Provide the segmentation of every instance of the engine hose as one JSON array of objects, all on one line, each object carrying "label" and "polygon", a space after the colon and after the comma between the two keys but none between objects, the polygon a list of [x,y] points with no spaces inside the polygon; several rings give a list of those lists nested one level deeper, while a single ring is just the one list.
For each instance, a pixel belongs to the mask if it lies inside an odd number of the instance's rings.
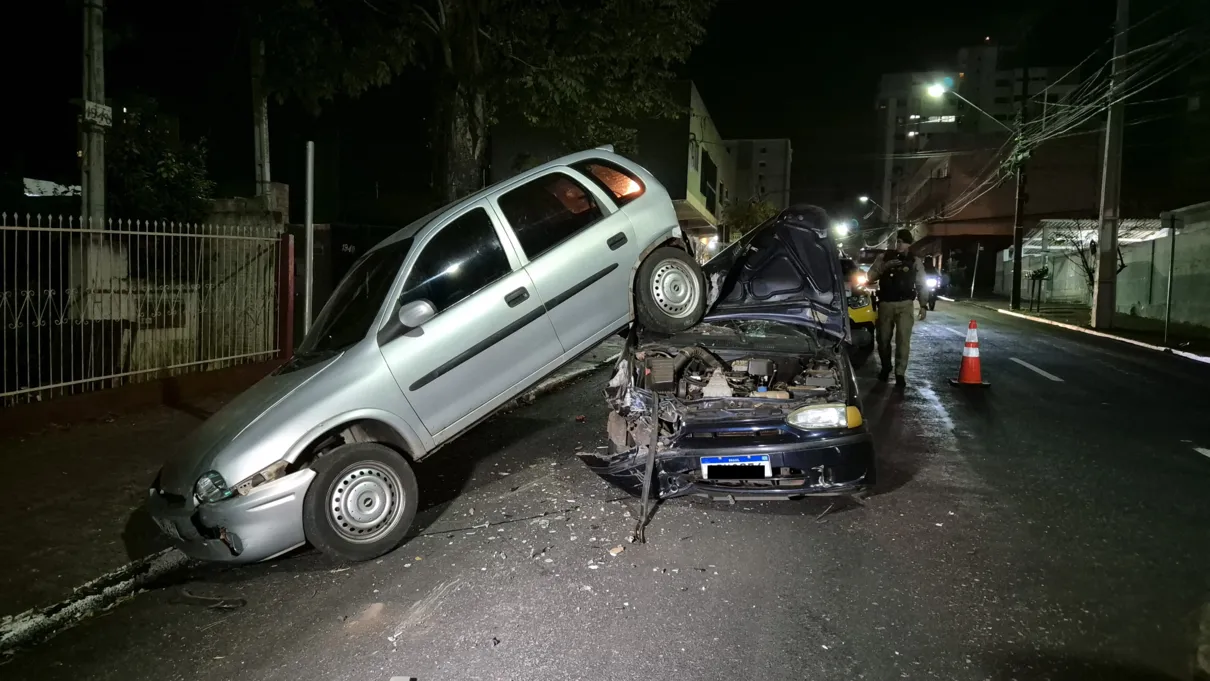
[{"label": "engine hose", "polygon": [[674,372],[679,375],[692,359],[698,359],[716,369],[724,369],[723,364],[714,354],[704,348],[697,346],[692,346],[681,349],[674,359]]}]

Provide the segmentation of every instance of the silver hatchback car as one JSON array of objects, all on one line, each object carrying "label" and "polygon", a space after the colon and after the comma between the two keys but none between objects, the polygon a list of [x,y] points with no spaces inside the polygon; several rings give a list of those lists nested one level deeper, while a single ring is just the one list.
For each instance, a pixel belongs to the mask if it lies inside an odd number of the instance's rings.
[{"label": "silver hatchback car", "polygon": [[150,514],[175,545],[193,558],[248,563],[271,558],[308,543],[346,560],[370,560],[401,544],[417,511],[419,490],[410,466],[484,419],[515,396],[636,320],[646,328],[673,333],[696,325],[707,307],[707,286],[682,234],[668,193],[650,173],[606,147],[566,156],[491,187],[409,224],[365,254],[332,293],[293,359],[226,406],[196,430],[161,470],[150,491]]}]

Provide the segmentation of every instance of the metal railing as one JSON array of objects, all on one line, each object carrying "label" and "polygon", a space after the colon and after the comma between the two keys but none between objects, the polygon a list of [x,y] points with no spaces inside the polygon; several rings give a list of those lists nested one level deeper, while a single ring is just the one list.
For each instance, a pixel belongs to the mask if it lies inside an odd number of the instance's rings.
[{"label": "metal railing", "polygon": [[87,224],[74,217],[0,214],[0,406],[37,401],[193,371],[211,370],[245,362],[266,360],[279,353],[279,310],[283,310],[279,280],[282,234],[265,226],[223,226],[166,222],[109,220],[104,226]]}]

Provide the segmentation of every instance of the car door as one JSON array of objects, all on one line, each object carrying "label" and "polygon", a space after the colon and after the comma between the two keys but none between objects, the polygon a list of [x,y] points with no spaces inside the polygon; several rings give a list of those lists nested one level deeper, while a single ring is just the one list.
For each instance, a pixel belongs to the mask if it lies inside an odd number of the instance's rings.
[{"label": "car door", "polygon": [[428,234],[418,246],[403,284],[399,306],[422,299],[431,302],[437,315],[410,330],[394,324],[399,333],[380,339],[382,353],[395,378],[429,433],[440,443],[477,419],[473,412],[491,402],[503,402],[502,395],[520,390],[517,386],[560,358],[563,350],[530,279],[506,239],[504,229],[496,223],[484,203],[479,203]]},{"label": "car door", "polygon": [[585,350],[591,342],[616,329],[629,318],[629,279],[638,248],[630,220],[594,181],[569,168],[556,168],[502,193],[493,199],[507,225],[564,349],[570,351]]}]

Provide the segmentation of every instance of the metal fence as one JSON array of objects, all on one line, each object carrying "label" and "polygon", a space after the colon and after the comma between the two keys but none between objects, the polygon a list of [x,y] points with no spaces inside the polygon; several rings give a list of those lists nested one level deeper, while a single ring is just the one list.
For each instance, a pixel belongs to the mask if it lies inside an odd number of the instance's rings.
[{"label": "metal fence", "polygon": [[279,353],[279,313],[283,308],[281,277],[282,235],[273,228],[111,220],[103,226],[84,223],[74,217],[0,214],[0,405],[5,406],[105,388],[187,372],[208,370],[270,358]]}]

